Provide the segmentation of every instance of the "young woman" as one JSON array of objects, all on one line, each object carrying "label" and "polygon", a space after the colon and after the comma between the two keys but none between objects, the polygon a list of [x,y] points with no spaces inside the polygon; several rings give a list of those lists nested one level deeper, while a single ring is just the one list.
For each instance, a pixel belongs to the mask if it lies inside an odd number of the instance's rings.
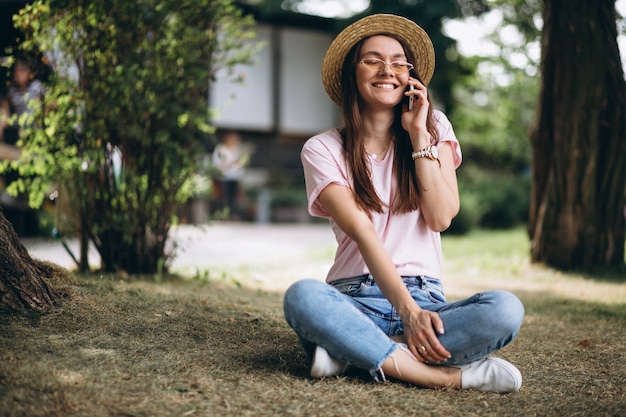
[{"label": "young woman", "polygon": [[398,16],[380,14],[363,18],[342,31],[331,44],[324,58],[322,76],[325,88],[331,99],[343,109],[344,126],[308,139],[301,152],[311,215],[329,219],[338,243],[336,256],[325,283],[317,280],[302,280],[292,285],[284,296],[285,319],[298,335],[305,350],[312,358],[311,376],[322,377],[340,374],[349,365],[365,369],[376,379],[390,377],[430,388],[451,387],[505,393],[519,390],[522,382],[520,371],[508,362],[488,355],[508,344],[519,331],[524,313],[523,305],[513,294],[503,291],[487,291],[457,302],[447,302],[442,287],[442,259],[440,235],[450,224],[460,207],[455,169],[462,163],[460,147],[449,121],[441,112],[433,110],[426,86],[434,71],[434,51],[428,35],[414,22]]}]

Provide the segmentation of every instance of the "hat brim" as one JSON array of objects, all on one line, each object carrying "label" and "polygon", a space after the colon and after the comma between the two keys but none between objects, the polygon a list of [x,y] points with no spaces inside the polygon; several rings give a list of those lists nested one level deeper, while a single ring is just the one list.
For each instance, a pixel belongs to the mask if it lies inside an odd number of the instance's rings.
[{"label": "hat brim", "polygon": [[375,14],[363,18],[350,25],[340,32],[330,45],[325,55],[322,66],[322,81],[325,89],[332,101],[341,106],[342,101],[341,73],[344,60],[349,51],[362,39],[375,35],[389,35],[403,40],[408,46],[416,59],[415,68],[421,77],[425,85],[429,83],[434,72],[435,56],[433,45],[431,39],[423,29],[411,20],[400,16],[389,14]]}]

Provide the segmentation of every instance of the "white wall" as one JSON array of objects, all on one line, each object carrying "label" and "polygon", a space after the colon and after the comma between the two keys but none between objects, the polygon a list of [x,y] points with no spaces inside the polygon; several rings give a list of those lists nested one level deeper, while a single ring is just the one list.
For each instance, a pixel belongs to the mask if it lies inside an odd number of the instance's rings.
[{"label": "white wall", "polygon": [[327,34],[318,32],[290,29],[284,29],[281,38],[282,57],[280,96],[281,103],[280,114],[280,128],[283,132],[292,134],[309,133],[314,133],[336,125],[338,108],[327,96],[322,85],[321,76],[321,66],[324,55],[331,41],[331,36]]},{"label": "white wall", "polygon": [[258,26],[256,31],[257,35],[255,42],[264,42],[265,45],[256,57],[256,66],[238,66],[235,70],[238,74],[243,74],[245,81],[241,84],[233,82],[225,77],[223,72],[217,75],[217,81],[211,85],[210,98],[210,107],[219,111],[214,122],[219,127],[252,130],[270,131],[273,126],[272,107],[273,95],[271,79],[273,66],[271,56],[271,33],[269,27]]},{"label": "white wall", "polygon": [[[222,76],[211,86],[210,106],[218,110],[218,115],[214,121],[218,127],[248,130],[271,131],[277,118],[280,133],[306,136],[337,125],[338,109],[325,94],[321,81],[321,63],[325,52],[332,39],[331,35],[321,32],[288,28],[278,28],[278,44],[273,46],[272,29],[268,26],[258,25],[256,41],[264,42],[265,46],[257,57],[257,65],[250,67],[240,67],[236,69],[245,75],[245,84],[235,84]],[[279,94],[279,114],[275,117],[273,108],[274,94]],[[273,48],[280,48],[279,52],[280,62],[273,62]],[[276,77],[274,71],[278,71],[278,86],[272,86]]]}]

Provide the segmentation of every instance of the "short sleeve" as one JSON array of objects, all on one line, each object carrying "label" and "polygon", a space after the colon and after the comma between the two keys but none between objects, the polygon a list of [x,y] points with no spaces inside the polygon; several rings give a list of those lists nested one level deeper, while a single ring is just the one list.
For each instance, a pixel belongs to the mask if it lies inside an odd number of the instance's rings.
[{"label": "short sleeve", "polygon": [[349,187],[350,182],[348,181],[347,168],[342,152],[341,138],[336,128],[311,138],[305,143],[301,151],[301,158],[305,179],[306,190],[308,201],[308,211],[313,216],[325,218],[329,218],[329,215],[319,202],[318,198],[321,192],[329,185],[333,183]]},{"label": "short sleeve", "polygon": [[459,167],[462,161],[462,154],[460,144],[455,134],[452,126],[445,114],[440,111],[436,110],[434,112],[434,117],[439,136],[439,141],[438,148],[442,147],[447,142],[451,144],[453,152],[455,169]]}]

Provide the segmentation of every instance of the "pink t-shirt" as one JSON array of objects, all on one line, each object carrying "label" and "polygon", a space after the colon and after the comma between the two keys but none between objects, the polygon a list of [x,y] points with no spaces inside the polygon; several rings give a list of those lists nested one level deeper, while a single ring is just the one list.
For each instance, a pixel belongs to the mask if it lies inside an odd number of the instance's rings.
[{"label": "pink t-shirt", "polygon": [[[385,207],[382,213],[372,212],[372,221],[401,276],[427,276],[431,278],[442,279],[442,255],[440,234],[429,229],[419,210],[400,215],[390,215],[388,208],[396,190],[396,182],[392,171],[394,149],[390,148],[382,161],[370,157],[371,175],[374,186]],[[343,156],[341,136],[335,128],[310,138],[303,147],[301,154],[305,177],[309,213],[313,216],[329,219],[338,244],[334,263],[327,276],[326,281],[331,282],[338,279],[363,275],[369,272],[356,243],[341,230],[318,201],[320,192],[331,183],[351,187],[348,166]],[[447,118],[442,112],[434,111],[440,141],[437,147],[441,148],[448,141],[453,147],[455,169],[461,164],[462,156],[459,143]]]}]

